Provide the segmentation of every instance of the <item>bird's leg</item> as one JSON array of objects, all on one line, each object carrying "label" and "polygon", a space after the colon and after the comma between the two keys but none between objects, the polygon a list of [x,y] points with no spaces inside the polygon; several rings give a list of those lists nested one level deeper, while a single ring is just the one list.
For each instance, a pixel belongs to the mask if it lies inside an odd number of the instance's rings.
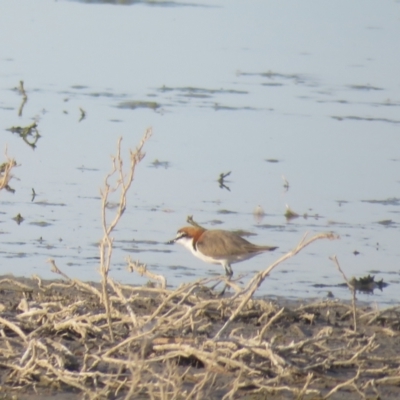
[{"label": "bird's leg", "polygon": [[227,276],[229,279],[230,280],[233,274],[232,268],[231,267],[229,263],[227,263],[223,265],[224,268]]},{"label": "bird's leg", "polygon": [[[229,280],[230,280],[233,274],[232,268],[231,267],[229,263],[224,263],[223,266],[225,270],[226,275],[228,279]],[[225,292],[229,285],[225,284],[223,290],[217,295],[220,297],[222,297],[223,296]]]},{"label": "bird's leg", "polygon": [[[223,263],[222,266],[224,267],[225,273],[228,279],[229,280],[230,280],[233,274],[230,264],[226,263]],[[219,297],[223,296],[228,286],[228,285],[225,284],[223,289],[219,294],[218,292],[218,297]],[[216,284],[211,287],[211,290],[213,290],[219,285],[221,281],[218,281]]]}]

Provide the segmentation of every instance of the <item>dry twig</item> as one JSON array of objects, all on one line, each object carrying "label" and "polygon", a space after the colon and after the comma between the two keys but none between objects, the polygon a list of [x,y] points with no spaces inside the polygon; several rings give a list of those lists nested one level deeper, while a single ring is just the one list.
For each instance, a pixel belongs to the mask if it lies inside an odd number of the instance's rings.
[{"label": "dry twig", "polygon": [[320,239],[336,239],[339,237],[331,233],[321,233],[323,234],[318,234],[307,240],[305,235],[297,246],[292,250],[280,258],[268,267],[267,269],[256,274],[253,279],[249,282],[243,293],[237,294],[233,297],[236,298],[239,296],[243,297],[239,306],[229,319],[225,324],[215,336],[217,339],[225,331],[228,326],[237,316],[245,306],[252,297],[257,289],[269,274],[272,270],[284,261],[294,256],[299,252],[305,247],[309,245],[313,242]]},{"label": "dry twig", "polygon": [[[395,390],[399,382],[400,357],[379,352],[380,344],[387,340],[396,342],[397,336],[375,334],[376,326],[368,326],[368,318],[359,318],[365,322],[362,335],[349,330],[351,319],[346,323],[347,307],[337,302],[309,304],[306,312],[315,316],[311,326],[303,317],[305,308],[292,309],[253,299],[237,314],[238,309],[247,294],[229,299],[211,298],[197,291],[206,280],[171,290],[161,288],[138,292],[137,288],[118,284],[109,278],[111,313],[111,326],[114,336],[114,344],[109,341],[109,325],[101,294],[94,285],[77,283],[54,286],[54,283],[31,281],[24,285],[32,291],[27,307],[20,310],[8,300],[5,307],[0,323],[0,366],[6,373],[2,385],[10,388],[16,384],[34,387],[38,390],[56,382],[60,388],[73,388],[89,399],[113,393],[123,397],[165,398],[212,399],[245,397],[246,393],[263,394],[274,399],[285,393],[297,399],[334,397],[335,393],[350,390],[365,397],[371,390],[388,386]],[[342,321],[340,326],[328,326],[320,311],[327,308]],[[228,325],[224,336],[214,339],[214,333],[222,328],[232,315],[236,315],[235,326]],[[258,334],[259,321],[264,321],[269,314],[273,316]],[[307,337],[296,336],[301,327],[309,332]],[[20,292],[12,291],[17,305],[20,300]],[[7,278],[7,284],[16,288],[12,278]],[[335,381],[325,372],[333,369]],[[298,330],[289,330],[287,326],[298,325]]]},{"label": "dry twig", "polygon": [[6,147],[5,154],[6,158],[6,162],[0,165],[0,190],[4,189],[9,190],[10,190],[9,185],[9,181],[11,180],[12,176],[11,172],[12,170],[16,165],[16,161],[13,159],[9,158],[8,154],[7,153],[7,149]]},{"label": "dry twig", "polygon": [[352,294],[352,309],[353,315],[354,326],[353,328],[355,333],[357,330],[357,324],[356,303],[356,290],[354,286],[350,284],[350,283],[340,266],[336,256],[329,257],[334,263],[336,267],[342,275],[349,289]]},{"label": "dry twig", "polygon": [[[112,171],[105,177],[104,187],[101,191],[102,205],[102,223],[104,235],[100,243],[100,271],[102,278],[102,289],[103,301],[106,311],[109,328],[110,340],[114,341],[113,331],[111,325],[111,311],[107,288],[108,274],[110,269],[113,244],[113,239],[111,235],[122,216],[126,208],[127,196],[128,191],[134,178],[135,169],[138,163],[144,158],[145,154],[142,150],[145,143],[150,137],[153,132],[149,128],[145,133],[139,145],[134,151],[130,150],[130,167],[126,176],[123,170],[123,162],[121,154],[121,144],[122,138],[119,139],[117,147],[117,155],[112,158]],[[119,202],[115,215],[111,222],[107,222],[107,204],[109,200],[109,196],[114,193],[118,193],[118,190],[120,195]],[[116,182],[112,185],[110,180],[117,175]]]}]

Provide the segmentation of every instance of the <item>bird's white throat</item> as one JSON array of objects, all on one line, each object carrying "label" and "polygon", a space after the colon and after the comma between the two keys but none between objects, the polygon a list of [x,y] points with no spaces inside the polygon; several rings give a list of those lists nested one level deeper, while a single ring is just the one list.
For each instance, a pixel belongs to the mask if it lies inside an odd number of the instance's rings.
[{"label": "bird's white throat", "polygon": [[182,245],[189,250],[194,254],[196,255],[196,251],[193,246],[193,238],[187,237],[180,237],[176,242]]}]

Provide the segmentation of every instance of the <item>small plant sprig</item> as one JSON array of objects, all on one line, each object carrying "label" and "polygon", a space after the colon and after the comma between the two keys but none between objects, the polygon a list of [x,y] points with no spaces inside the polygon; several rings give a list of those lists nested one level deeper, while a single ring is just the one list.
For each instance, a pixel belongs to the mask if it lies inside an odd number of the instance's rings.
[{"label": "small plant sprig", "polygon": [[[108,282],[108,276],[111,264],[111,259],[113,247],[113,240],[111,234],[117,225],[123,214],[126,208],[127,198],[127,193],[134,178],[134,175],[137,164],[144,158],[145,154],[142,150],[145,143],[150,137],[153,129],[149,128],[146,131],[138,146],[134,151],[130,150],[130,164],[127,173],[124,173],[123,166],[123,160],[121,154],[121,144],[122,138],[119,139],[117,145],[117,155],[112,157],[112,168],[110,173],[105,177],[104,186],[100,191],[102,204],[101,206],[103,233],[103,238],[101,239],[99,247],[100,251],[100,271],[102,278],[102,300],[106,311],[108,324],[109,328],[110,340],[114,342],[114,337],[111,322],[111,307],[107,290]],[[107,221],[108,200],[112,193],[119,193],[119,202],[114,217],[111,222]],[[117,177],[116,181],[112,185],[111,179]]]}]

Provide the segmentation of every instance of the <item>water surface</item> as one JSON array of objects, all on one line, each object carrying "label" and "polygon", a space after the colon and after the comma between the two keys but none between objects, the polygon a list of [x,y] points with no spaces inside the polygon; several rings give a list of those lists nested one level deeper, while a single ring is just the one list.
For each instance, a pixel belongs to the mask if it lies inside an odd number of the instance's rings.
[{"label": "water surface", "polygon": [[[203,264],[182,248],[165,245],[190,214],[205,227],[250,231],[254,243],[280,246],[275,254],[267,254],[233,266],[236,275],[261,270],[295,246],[305,234],[333,231],[341,237],[340,241],[319,241],[279,267],[260,288],[259,294],[295,297],[325,297],[329,289],[336,297],[349,298],[347,290],[335,286],[343,281],[329,257],[335,254],[348,277],[372,274],[390,284],[386,289],[358,298],[384,305],[397,302],[399,285],[399,162],[400,96],[398,39],[400,6],[398,2],[354,1],[289,2],[243,1],[125,2],[29,1],[4,2],[0,16],[0,113],[3,132],[1,143],[19,164],[11,185],[17,192],[0,192],[1,273],[54,277],[45,262],[50,256],[67,275],[86,280],[98,280],[98,242],[102,236],[99,190],[110,167],[110,155],[115,154],[117,139],[122,135],[124,150],[135,147],[147,127],[152,126],[154,135],[146,145],[147,156],[138,168],[123,220],[115,233],[112,276],[124,282],[143,283],[146,279],[127,273],[124,258],[128,255],[148,264],[148,268],[165,275],[172,286],[223,271],[221,267]],[[35,150],[8,128],[29,125],[37,120],[39,136]],[[301,216],[288,222],[283,215],[287,205]],[[22,95],[16,89],[22,79],[28,98],[22,109]],[[223,188],[217,181],[220,174],[231,171]],[[260,221],[252,213],[260,205],[266,214]],[[25,220],[18,225],[13,218],[20,213]],[[285,190],[283,175],[290,186]],[[36,194],[32,202],[32,187]]]}]

